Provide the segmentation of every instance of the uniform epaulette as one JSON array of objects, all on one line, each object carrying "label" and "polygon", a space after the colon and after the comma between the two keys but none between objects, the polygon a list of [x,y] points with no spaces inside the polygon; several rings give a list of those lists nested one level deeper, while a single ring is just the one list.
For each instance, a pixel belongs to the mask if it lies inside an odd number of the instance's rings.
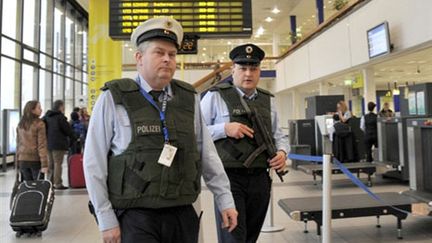
[{"label": "uniform epaulette", "polygon": [[125,78],[123,79],[118,79],[107,82],[105,84],[101,89],[105,91],[106,90],[110,88],[112,86],[116,86],[120,91],[124,92],[128,92],[135,91],[139,90],[139,86],[137,84],[133,79]]},{"label": "uniform epaulette", "polygon": [[176,85],[177,86],[193,93],[197,93],[197,92],[194,87],[190,84],[186,82],[178,80],[173,79],[171,83]]},{"label": "uniform epaulette", "polygon": [[270,92],[264,89],[260,88],[257,87],[257,91],[270,96],[273,97],[275,96]]}]

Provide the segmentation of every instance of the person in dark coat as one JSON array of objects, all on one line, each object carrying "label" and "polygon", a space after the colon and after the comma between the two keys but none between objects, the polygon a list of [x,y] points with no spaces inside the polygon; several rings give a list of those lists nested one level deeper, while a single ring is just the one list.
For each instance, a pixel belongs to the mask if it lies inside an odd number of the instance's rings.
[{"label": "person in dark coat", "polygon": [[55,189],[68,189],[63,185],[61,176],[62,174],[62,164],[65,153],[68,151],[70,142],[74,142],[76,138],[64,114],[65,106],[64,101],[60,100],[56,100],[53,105],[52,110],[48,110],[45,115],[43,119],[46,123],[47,127],[48,155],[49,155],[49,165],[50,171],[54,171],[53,175],[50,176],[53,183]]},{"label": "person in dark coat", "polygon": [[368,109],[369,113],[365,115],[361,118],[360,126],[361,130],[365,133],[364,140],[364,141],[366,148],[366,160],[367,162],[371,162],[373,161],[372,154],[372,147],[373,145],[376,149],[378,147],[377,136],[377,114],[373,112],[376,106],[374,102],[369,102],[368,105]]},{"label": "person in dark coat", "polygon": [[82,150],[86,134],[86,129],[80,119],[79,113],[75,111],[71,113],[71,120],[70,125],[77,139],[71,144],[70,153],[71,155],[76,154],[78,154],[82,152]]},{"label": "person in dark coat", "polygon": [[333,154],[336,159],[343,163],[352,162],[358,162],[358,154],[355,141],[355,137],[350,124],[349,123],[351,119],[348,119],[344,122],[340,114],[337,113],[333,116],[334,120],[334,131],[332,141]]}]

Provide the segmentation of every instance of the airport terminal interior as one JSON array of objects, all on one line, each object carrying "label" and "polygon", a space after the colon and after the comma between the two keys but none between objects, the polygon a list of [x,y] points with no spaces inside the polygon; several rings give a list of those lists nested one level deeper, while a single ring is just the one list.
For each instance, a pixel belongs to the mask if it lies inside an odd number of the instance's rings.
[{"label": "airport terminal interior", "polygon": [[[43,205],[53,204],[41,234],[20,234],[19,228],[24,224],[14,224],[14,216],[21,193],[16,191],[18,171],[15,166],[17,147],[17,128],[27,101],[38,100],[42,108],[41,118],[56,105],[58,100],[64,101],[64,114],[72,130],[77,119],[87,125],[105,82],[121,78],[137,79],[136,48],[129,38],[134,29],[148,19],[166,16],[176,19],[183,26],[184,38],[177,52],[174,78],[189,83],[201,97],[233,80],[230,52],[237,46],[250,43],[262,49],[266,55],[261,61],[258,87],[272,93],[280,128],[289,146],[286,163],[288,172],[281,181],[273,169],[268,169],[272,182],[271,196],[266,217],[257,241],[261,243],[306,242],[432,242],[432,14],[432,1],[428,0],[187,0],[0,0],[0,156],[0,242],[75,242],[103,242],[97,223],[89,210],[89,197],[84,179],[82,149],[71,146],[62,158],[62,183],[50,188],[55,198]],[[198,213],[202,211],[198,241],[202,243],[218,243],[213,195],[205,183],[201,183],[201,193],[193,206]],[[266,154],[268,150],[275,141],[272,137],[269,143],[264,142]],[[369,110],[377,114],[371,122]]]}]

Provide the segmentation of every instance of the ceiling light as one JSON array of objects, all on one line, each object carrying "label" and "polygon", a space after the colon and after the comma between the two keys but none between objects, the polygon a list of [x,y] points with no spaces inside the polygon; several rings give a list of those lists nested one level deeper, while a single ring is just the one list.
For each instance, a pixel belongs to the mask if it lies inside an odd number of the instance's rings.
[{"label": "ceiling light", "polygon": [[271,12],[275,14],[277,14],[281,11],[275,6],[272,10]]},{"label": "ceiling light", "polygon": [[233,43],[230,41],[228,41],[227,44],[230,45]]},{"label": "ceiling light", "polygon": [[133,49],[131,48],[129,48],[129,51],[133,51]]},{"label": "ceiling light", "polygon": [[206,51],[206,48],[204,47],[201,49],[204,51]]},{"label": "ceiling light", "polygon": [[273,20],[273,18],[269,17],[268,17],[264,20],[267,22],[272,22]]},{"label": "ceiling light", "polygon": [[129,46],[128,43],[125,43],[124,46],[127,47]]},{"label": "ceiling light", "polygon": [[203,58],[205,56],[207,55],[204,53],[202,53]]},{"label": "ceiling light", "polygon": [[313,18],[315,18],[315,15],[310,16]]},{"label": "ceiling light", "polygon": [[257,30],[256,34],[258,35],[262,35],[264,32],[265,30],[261,25]]}]

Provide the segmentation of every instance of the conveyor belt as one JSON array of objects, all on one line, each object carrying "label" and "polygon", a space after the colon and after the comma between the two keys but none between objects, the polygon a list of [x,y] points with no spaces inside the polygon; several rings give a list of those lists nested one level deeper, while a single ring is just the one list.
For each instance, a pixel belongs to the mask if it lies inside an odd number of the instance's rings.
[{"label": "conveyor belt", "polygon": [[[368,162],[359,162],[357,163],[345,163],[343,164],[349,171],[353,173],[357,173],[357,177],[360,177],[360,173],[364,173],[368,175],[368,180],[367,184],[368,186],[372,186],[371,176],[376,172],[376,165]],[[299,164],[298,169],[306,173],[306,174],[310,174],[314,177],[313,178],[316,185],[316,176],[322,176],[322,171],[323,169],[322,164],[306,164],[304,165],[300,165]],[[332,174],[338,174],[342,173],[340,169],[335,165],[333,163],[332,168]]]},{"label": "conveyor belt", "polygon": [[[397,218],[398,232],[398,238],[401,239],[402,237],[401,233],[402,225],[401,221],[407,217],[407,213],[399,211],[387,205],[385,205],[371,198],[366,194],[355,194],[353,195],[338,195],[332,197],[332,219],[345,218],[376,216],[378,220],[377,228],[379,226],[379,217],[385,215],[392,215]],[[292,219],[305,222],[305,233],[307,233],[306,225],[308,221],[315,221],[317,224],[317,232],[320,236],[320,228],[322,224],[322,197],[304,197],[302,198],[289,198],[279,200],[278,204]],[[377,193],[376,195],[386,202],[391,203],[393,206],[406,211],[411,212],[411,205],[418,201],[414,199],[394,192],[390,192],[386,193]]]}]

